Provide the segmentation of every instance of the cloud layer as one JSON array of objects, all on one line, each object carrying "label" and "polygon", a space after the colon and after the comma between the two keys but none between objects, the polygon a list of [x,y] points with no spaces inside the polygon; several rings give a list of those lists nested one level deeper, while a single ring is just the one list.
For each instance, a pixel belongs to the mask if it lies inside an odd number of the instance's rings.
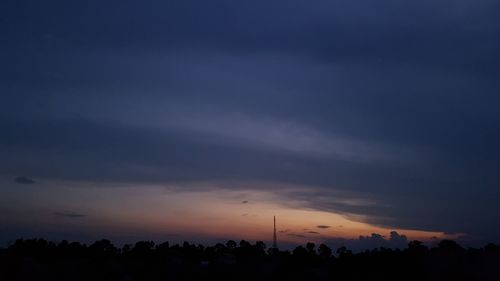
[{"label": "cloud layer", "polygon": [[422,1],[411,3],[388,1],[254,1],[246,3],[231,1],[146,1],[142,3],[87,1],[78,4],[61,1],[32,5],[19,1],[2,4],[0,31],[2,35],[0,78],[0,172],[20,183],[34,183],[28,178],[103,182],[181,184],[188,190],[200,182],[235,182],[231,189],[246,188],[254,182],[266,183],[252,188],[274,190],[302,207],[341,213],[351,218],[389,227],[467,233],[479,239],[500,241],[500,227],[495,222],[499,217],[500,119],[499,73],[500,23],[497,16],[500,6],[497,1]]}]

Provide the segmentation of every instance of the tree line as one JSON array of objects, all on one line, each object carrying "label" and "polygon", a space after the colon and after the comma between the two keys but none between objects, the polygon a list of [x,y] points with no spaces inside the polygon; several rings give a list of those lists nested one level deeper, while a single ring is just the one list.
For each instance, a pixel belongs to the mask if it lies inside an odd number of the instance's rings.
[{"label": "tree line", "polygon": [[188,243],[171,245],[167,242],[156,244],[151,241],[141,241],[132,245],[116,246],[109,240],[99,240],[87,246],[78,242],[50,242],[43,239],[20,239],[8,247],[0,250],[0,280],[500,280],[500,246],[491,244],[481,248],[465,248],[450,240],[443,240],[434,247],[429,248],[419,241],[411,241],[405,249],[378,248],[355,253],[343,246],[333,249],[324,244],[307,243],[290,251],[267,248],[265,242],[259,241],[253,244],[244,240],[238,242],[231,240],[211,246],[196,245]]}]

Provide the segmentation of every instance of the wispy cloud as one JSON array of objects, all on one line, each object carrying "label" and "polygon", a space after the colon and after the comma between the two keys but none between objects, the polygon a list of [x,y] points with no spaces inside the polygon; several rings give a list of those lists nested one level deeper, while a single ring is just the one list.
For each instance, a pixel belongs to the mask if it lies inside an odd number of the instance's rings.
[{"label": "wispy cloud", "polygon": [[53,215],[62,217],[71,218],[82,218],[86,216],[85,214],[69,212],[54,212]]},{"label": "wispy cloud", "polygon": [[20,176],[15,179],[16,182],[20,184],[34,184],[35,182],[34,180],[24,176]]},{"label": "wispy cloud", "polygon": [[290,236],[302,238],[306,238],[306,236],[302,234],[293,233],[289,233],[286,235]]}]

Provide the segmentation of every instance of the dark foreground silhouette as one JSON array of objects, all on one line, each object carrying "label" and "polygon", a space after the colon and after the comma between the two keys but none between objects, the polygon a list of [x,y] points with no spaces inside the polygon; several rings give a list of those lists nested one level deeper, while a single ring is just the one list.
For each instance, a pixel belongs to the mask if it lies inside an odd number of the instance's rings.
[{"label": "dark foreground silhouette", "polygon": [[157,245],[148,241],[137,242],[134,246],[126,245],[122,248],[117,248],[108,240],[100,240],[89,246],[65,241],[58,244],[41,239],[21,240],[5,249],[0,249],[0,280],[500,280],[500,246],[491,244],[479,249],[465,249],[453,241],[443,240],[434,248],[428,248],[418,241],[411,241],[405,250],[396,250],[381,248],[354,254],[343,246],[334,251],[325,245],[317,246],[309,242],[305,247],[300,246],[291,251],[279,251],[273,248],[267,249],[263,242],[250,243],[242,240],[239,244],[233,241],[208,247],[186,243],[182,245],[171,245],[164,243]]}]

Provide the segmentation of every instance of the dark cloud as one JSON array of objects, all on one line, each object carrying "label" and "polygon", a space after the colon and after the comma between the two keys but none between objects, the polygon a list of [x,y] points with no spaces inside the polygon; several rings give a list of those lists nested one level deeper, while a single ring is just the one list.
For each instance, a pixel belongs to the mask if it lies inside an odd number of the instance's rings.
[{"label": "dark cloud", "polygon": [[393,245],[397,247],[401,248],[405,247],[408,243],[408,240],[406,236],[404,235],[400,235],[395,231],[391,231],[390,234],[389,242]]},{"label": "dark cloud", "polygon": [[242,216],[247,217],[258,217],[258,215],[256,214],[249,213],[246,213],[242,214]]},{"label": "dark cloud", "polygon": [[309,231],[306,233],[313,234],[321,234],[319,232],[313,231]]},{"label": "dark cloud", "polygon": [[315,227],[322,229],[326,229],[331,227],[327,225],[326,225],[318,225]]},{"label": "dark cloud", "polygon": [[246,200],[245,200],[240,203],[245,204],[250,203]]},{"label": "dark cloud", "polygon": [[22,176],[15,178],[15,181],[20,184],[34,184],[35,182],[35,181],[29,178]]},{"label": "dark cloud", "polygon": [[[494,13],[499,9],[497,1],[483,1],[479,4],[468,1],[426,1],[396,4],[392,1],[383,1],[375,5],[369,1],[360,1],[345,3],[337,1],[290,1],[271,4],[267,1],[252,1],[251,5],[239,2],[224,1],[208,4],[201,1],[164,2],[158,1],[146,1],[139,6],[133,3],[121,3],[118,11],[115,4],[104,4],[98,1],[88,1],[78,4],[57,1],[29,8],[17,3],[9,4],[2,16],[7,23],[3,29],[5,36],[26,48],[35,46],[58,50],[77,47],[95,50],[128,50],[153,51],[195,49],[220,51],[305,53],[323,60],[371,60],[400,61],[412,63],[443,64],[471,68],[470,64],[479,62],[482,67],[491,67],[496,62],[487,60],[493,56],[499,39],[485,36],[499,30]],[[466,55],[472,50],[484,51],[476,56]],[[54,22],[64,22],[66,25],[55,25]],[[23,35],[25,39],[20,43],[18,38]],[[431,47],[424,42],[434,42]]]},{"label": "dark cloud", "polygon": [[387,238],[383,235],[377,233],[373,233],[369,236],[360,236],[356,239],[351,239],[337,238],[329,239],[325,242],[329,245],[336,247],[346,246],[348,248],[357,252],[362,251],[366,249],[371,249],[378,248],[382,247],[395,249],[397,248],[402,249],[407,247],[409,241],[407,239],[405,235],[400,235],[395,231],[391,231],[389,238]]},{"label": "dark cloud", "polygon": [[82,218],[86,216],[85,214],[76,213],[68,212],[54,212],[53,215],[62,217],[71,218]]},{"label": "dark cloud", "polygon": [[293,233],[289,233],[286,235],[300,238],[306,238],[306,236],[302,234]]}]

